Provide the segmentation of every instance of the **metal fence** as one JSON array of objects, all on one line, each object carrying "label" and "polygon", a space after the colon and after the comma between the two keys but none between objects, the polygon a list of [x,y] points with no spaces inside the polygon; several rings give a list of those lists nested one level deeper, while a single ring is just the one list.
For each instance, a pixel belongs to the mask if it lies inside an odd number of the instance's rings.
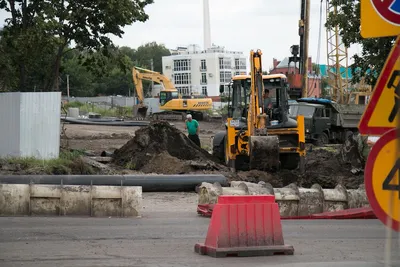
[{"label": "metal fence", "polygon": [[66,97],[62,97],[63,102],[64,101],[86,103],[93,103],[104,108],[123,107],[131,107],[136,103],[137,103],[136,97],[111,96],[103,96],[101,97],[69,97],[71,98]]}]

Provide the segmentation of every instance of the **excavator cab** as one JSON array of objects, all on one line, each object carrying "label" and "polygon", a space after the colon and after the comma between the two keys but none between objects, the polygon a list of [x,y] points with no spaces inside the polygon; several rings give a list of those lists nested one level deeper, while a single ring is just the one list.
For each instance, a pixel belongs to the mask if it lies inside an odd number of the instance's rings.
[{"label": "excavator cab", "polygon": [[161,91],[160,94],[160,105],[163,106],[167,103],[173,99],[179,99],[179,93],[176,91]]}]

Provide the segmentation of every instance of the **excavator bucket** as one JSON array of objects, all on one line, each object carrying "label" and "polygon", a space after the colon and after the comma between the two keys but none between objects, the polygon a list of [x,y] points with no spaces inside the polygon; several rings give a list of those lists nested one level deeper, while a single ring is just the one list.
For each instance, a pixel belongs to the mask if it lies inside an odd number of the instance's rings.
[{"label": "excavator bucket", "polygon": [[133,116],[136,118],[145,118],[147,114],[148,107],[144,105],[140,105],[140,104],[138,105],[134,105],[133,108]]},{"label": "excavator bucket", "polygon": [[250,169],[254,169],[264,171],[268,171],[275,170],[279,169],[280,164],[279,155],[279,140],[278,136],[250,136],[249,140],[250,160]]}]

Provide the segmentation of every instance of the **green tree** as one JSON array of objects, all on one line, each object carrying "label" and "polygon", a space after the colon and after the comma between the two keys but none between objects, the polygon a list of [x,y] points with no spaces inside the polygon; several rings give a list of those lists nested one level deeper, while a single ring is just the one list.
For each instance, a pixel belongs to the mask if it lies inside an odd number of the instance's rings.
[{"label": "green tree", "polygon": [[393,45],[396,37],[374,38],[363,39],[360,33],[360,0],[351,1],[331,0],[331,4],[339,7],[339,10],[337,14],[330,13],[327,18],[326,27],[331,29],[336,26],[338,26],[340,30],[340,34],[345,45],[348,47],[353,44],[362,44],[362,50],[360,54],[354,54],[354,64],[351,66],[353,74],[353,83],[359,82],[362,77],[365,77],[365,81],[369,84],[374,85],[383,67]]},{"label": "green tree", "polygon": [[151,59],[153,62],[154,71],[162,73],[162,57],[164,56],[168,56],[170,55],[170,51],[162,44],[158,44],[155,42],[151,42],[138,47],[134,54],[134,58],[131,59],[135,62],[134,63],[143,68],[151,69]]},{"label": "green tree", "polygon": [[[76,48],[83,50],[90,54],[105,47],[112,47],[113,43],[108,36],[110,34],[120,37],[123,35],[123,27],[138,21],[144,22],[148,19],[148,15],[144,12],[144,7],[154,2],[151,0],[98,0],[76,1],[43,0],[29,1],[25,0],[13,1],[0,0],[0,9],[3,9],[10,14],[6,27],[9,31],[11,39],[22,36],[22,40],[18,40],[18,45],[21,50],[20,57],[27,58],[25,62],[32,58],[29,54],[31,44],[38,49],[41,47],[34,37],[38,37],[41,41],[47,41],[45,46],[47,54],[51,56],[49,76],[46,80],[44,87],[45,90],[59,90],[59,74],[63,55],[68,51],[67,47],[74,42]],[[26,84],[26,71],[20,65],[20,83]],[[109,51],[108,49],[102,49],[102,51],[107,57]]]}]

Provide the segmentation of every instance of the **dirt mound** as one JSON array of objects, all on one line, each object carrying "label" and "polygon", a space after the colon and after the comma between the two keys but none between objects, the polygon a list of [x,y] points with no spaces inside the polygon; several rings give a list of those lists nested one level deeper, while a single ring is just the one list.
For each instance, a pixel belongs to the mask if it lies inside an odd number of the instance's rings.
[{"label": "dirt mound", "polygon": [[114,151],[113,160],[115,164],[131,169],[149,173],[178,174],[187,173],[196,169],[216,170],[226,168],[216,163],[212,156],[206,151],[198,147],[184,134],[176,128],[167,122],[155,121],[148,126],[143,127],[135,132],[135,136],[122,147]]},{"label": "dirt mound", "polygon": [[315,183],[317,183],[326,188],[331,188],[335,186],[339,183],[348,188],[358,188],[358,186],[364,182],[363,173],[352,174],[352,164],[344,162],[340,153],[341,145],[337,146],[331,146],[313,149],[307,152],[306,159],[306,173],[300,180],[301,184],[306,187],[310,186]]},{"label": "dirt mound", "polygon": [[309,187],[316,183],[320,184],[324,188],[334,188],[337,184],[341,184],[350,189],[353,188],[357,188],[364,182],[363,173],[352,174],[352,164],[344,162],[340,153],[340,146],[330,146],[318,148],[314,147],[307,151],[306,158],[306,162],[305,174],[301,174],[298,170],[292,171],[284,170],[274,173],[270,173],[254,170],[246,172],[239,172],[230,179],[235,180],[239,180],[251,182],[257,182],[262,181],[270,183],[274,187],[282,187],[295,182],[298,186]]}]

